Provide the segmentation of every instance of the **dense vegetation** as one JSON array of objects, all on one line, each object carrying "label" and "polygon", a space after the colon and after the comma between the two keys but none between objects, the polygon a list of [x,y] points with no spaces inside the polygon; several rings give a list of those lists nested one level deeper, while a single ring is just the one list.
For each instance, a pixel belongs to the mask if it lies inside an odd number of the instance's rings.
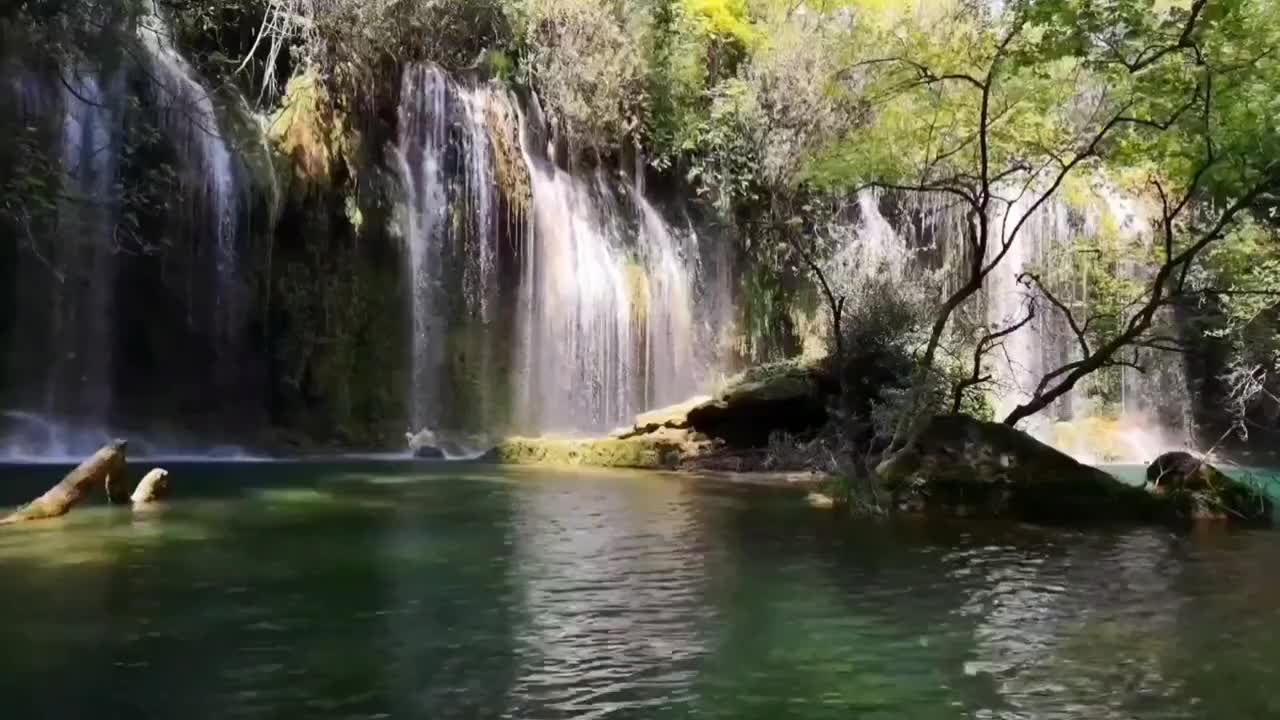
[{"label": "dense vegetation", "polygon": [[[181,44],[204,73],[249,98],[265,116],[309,102],[320,158],[333,200],[308,182],[309,201],[293,203],[294,218],[323,206],[328,224],[378,213],[376,162],[402,63],[430,60],[456,73],[495,78],[543,104],[555,130],[558,159],[566,165],[641,165],[667,187],[690,193],[756,267],[745,302],[773,309],[750,314],[745,335],[798,351],[804,330],[784,307],[815,308],[849,388],[866,369],[868,347],[883,343],[908,391],[847,404],[885,442],[900,446],[920,419],[941,408],[991,413],[983,398],[998,379],[990,367],[1010,331],[1043,316],[1059,315],[1073,331],[1072,353],[1049,369],[1004,420],[1013,423],[1044,410],[1088,377],[1101,403],[1116,403],[1122,369],[1143,366],[1153,352],[1191,352],[1209,405],[1228,409],[1211,418],[1216,428],[1275,425],[1273,393],[1280,387],[1275,305],[1280,273],[1273,194],[1280,180],[1280,57],[1280,4],[1267,0],[1021,0],[1010,1],[778,0],[165,0]],[[1153,207],[1154,227],[1139,242],[1105,226],[1077,238],[1069,255],[1083,259],[1087,307],[1063,295],[1062,257],[1020,277],[1030,299],[1020,314],[992,324],[979,295],[1006,256],[1018,248],[1032,213],[1050,203],[1085,204],[1104,187]],[[922,287],[868,286],[877,269],[847,267],[837,260],[861,189],[878,188],[909,223],[926,205],[954,216],[965,250]],[[104,19],[122,33],[148,10],[143,3],[73,3],[21,0],[1,16],[7,38],[25,35],[54,62],[99,53]],[[57,202],[56,180],[27,133],[3,147],[10,172],[0,192],[0,209],[13,232]],[[318,269],[356,251],[340,241],[332,247],[298,245],[291,293],[310,294]],[[341,280],[335,312],[353,312],[349,298],[368,298],[361,277],[377,278],[385,264],[369,259]],[[143,206],[166,180],[163,173],[134,189],[129,204]],[[329,364],[331,382],[349,373],[355,357]],[[1124,264],[1140,264],[1150,272],[1121,273]],[[376,402],[361,412],[371,417],[387,408]]]}]

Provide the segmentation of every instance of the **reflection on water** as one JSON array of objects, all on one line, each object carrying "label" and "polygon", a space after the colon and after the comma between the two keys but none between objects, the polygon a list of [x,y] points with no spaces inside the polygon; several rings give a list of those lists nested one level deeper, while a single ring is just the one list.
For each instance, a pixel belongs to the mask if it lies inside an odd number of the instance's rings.
[{"label": "reflection on water", "polygon": [[[793,498],[654,475],[486,470],[467,466],[349,463],[342,465],[197,465],[172,467],[180,501],[151,514],[88,506],[61,520],[1,531],[0,687],[8,718],[182,717],[187,718],[379,717],[464,718],[1126,718],[1280,718],[1280,577],[1271,572],[1280,556],[1275,533],[1217,531],[1182,536],[1151,529],[1085,533],[1027,528],[857,523],[809,510]],[[57,477],[57,469],[9,469],[0,502],[16,502]]]},{"label": "reflection on water", "polygon": [[1177,697],[1177,682],[1162,675],[1162,658],[1169,652],[1183,598],[1172,592],[1164,562],[1171,549],[1168,539],[1145,533],[1117,537],[1108,542],[1081,540],[1078,548],[990,545],[953,552],[948,560],[956,565],[953,576],[978,579],[961,611],[976,618],[973,659],[964,666],[967,673],[989,675],[1014,717],[1059,718],[1131,718],[1133,698]]},{"label": "reflection on water", "polygon": [[516,550],[513,570],[523,591],[525,622],[517,633],[520,673],[514,687],[516,717],[524,717],[543,708],[564,716],[589,717],[688,703],[697,661],[704,651],[700,630],[705,623],[705,605],[699,588],[707,572],[685,486],[644,477],[624,476],[615,482],[601,483],[585,478],[559,483],[532,483],[521,493],[516,508]]}]

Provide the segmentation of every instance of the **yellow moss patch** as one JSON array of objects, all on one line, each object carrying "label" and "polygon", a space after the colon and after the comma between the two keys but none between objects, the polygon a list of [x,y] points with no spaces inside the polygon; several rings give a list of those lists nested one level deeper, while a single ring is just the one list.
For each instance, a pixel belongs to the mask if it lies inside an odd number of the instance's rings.
[{"label": "yellow moss patch", "polygon": [[290,162],[295,175],[309,184],[327,184],[337,162],[346,161],[353,156],[358,137],[347,128],[344,117],[333,108],[327,92],[319,78],[312,73],[306,73],[290,80],[280,109],[272,116],[268,126],[268,137],[273,144]]},{"label": "yellow moss patch", "polygon": [[589,466],[611,468],[669,469],[677,467],[682,460],[697,453],[702,444],[689,441],[684,435],[672,433],[625,439],[611,438],[574,439],[564,438],[529,438],[515,437],[506,439],[488,454],[489,459],[506,464],[529,465]]},{"label": "yellow moss patch", "polygon": [[650,290],[649,279],[643,266],[635,262],[626,264],[625,273],[625,280],[630,300],[632,315],[638,323],[643,324],[648,316],[650,304]]},{"label": "yellow moss patch", "polygon": [[531,181],[520,145],[518,120],[510,104],[490,99],[486,104],[485,117],[493,144],[498,185],[514,208],[521,210],[527,209],[531,203]]}]

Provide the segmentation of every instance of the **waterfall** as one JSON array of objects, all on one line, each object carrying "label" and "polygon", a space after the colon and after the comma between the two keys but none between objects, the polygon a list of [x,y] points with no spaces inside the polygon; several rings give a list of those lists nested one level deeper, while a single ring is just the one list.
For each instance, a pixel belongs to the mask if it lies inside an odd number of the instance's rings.
[{"label": "waterfall", "polygon": [[140,21],[138,35],[150,61],[146,68],[161,126],[180,157],[183,183],[187,191],[189,233],[212,240],[211,254],[214,271],[212,320],[214,335],[224,343],[232,340],[240,328],[244,315],[243,302],[239,296],[239,265],[238,230],[241,208],[238,163],[222,127],[212,97],[190,65],[172,43],[168,23],[154,6],[152,12]]},{"label": "waterfall", "polygon": [[522,355],[522,418],[526,426],[543,431],[606,430],[629,422],[638,411],[688,398],[705,383],[711,365],[694,351],[701,338],[693,319],[700,303],[695,296],[699,264],[696,233],[673,229],[637,189],[597,168],[587,177],[564,170],[547,159],[551,152],[540,153],[535,143],[547,137],[536,99],[527,114],[522,113],[522,152],[529,167],[532,187],[531,237],[520,281],[530,290],[520,316],[524,327]]},{"label": "waterfall", "polygon": [[119,202],[115,196],[120,150],[120,94],[123,78],[118,74],[104,81],[92,69],[73,67],[64,79],[62,105],[61,163],[63,172],[63,200],[59,213],[57,241],[47,259],[61,275],[54,286],[53,343],[55,351],[47,388],[46,412],[69,414],[90,425],[104,423],[110,410],[113,332],[113,302],[116,266],[114,234]]},{"label": "waterfall", "polygon": [[[486,418],[489,430],[502,423],[527,432],[601,431],[623,424],[645,409],[685,399],[704,386],[719,358],[714,343],[704,341],[724,303],[713,302],[702,274],[704,247],[691,227],[677,227],[628,179],[599,167],[575,173],[553,164],[541,146],[548,136],[535,98],[525,107],[495,85],[459,82],[432,65],[408,66],[402,75],[398,135],[393,154],[403,191],[401,212],[412,319],[412,373],[410,388],[413,426],[437,429],[475,420],[458,407],[468,401],[492,406],[494,387],[506,390],[513,403],[510,418]],[[499,158],[498,118],[515,118],[518,149],[512,158]],[[527,197],[500,182],[498,163],[514,161],[528,181]]]},{"label": "waterfall", "polygon": [[[6,407],[0,407],[0,436],[7,454],[24,457],[67,457],[90,451],[109,435],[127,398],[118,397],[118,352],[137,329],[118,319],[130,291],[121,285],[144,272],[149,258],[173,251],[166,244],[191,248],[188,262],[173,254],[164,260],[165,271],[186,278],[189,326],[205,338],[228,376],[216,378],[217,387],[233,387],[237,368],[233,355],[248,300],[240,270],[240,223],[245,210],[240,163],[228,141],[209,92],[167,37],[167,25],[154,8],[136,27],[137,53],[65,60],[44,70],[16,68],[13,112],[31,128],[58,129],[45,135],[47,157],[58,162],[60,196],[53,223],[33,225],[18,247],[13,342],[19,349],[6,369],[16,381],[7,386]],[[131,134],[143,117],[154,119],[182,190],[170,209],[132,206],[131,192],[141,181],[129,167],[138,137]],[[134,225],[139,216],[154,212],[165,227]]]},{"label": "waterfall", "polygon": [[450,118],[448,112],[449,80],[440,70],[427,66],[413,66],[406,69],[402,78],[399,130],[396,158],[407,204],[405,229],[412,322],[411,419],[414,430],[438,425],[438,419],[433,413],[441,401],[439,389],[443,327],[439,302],[440,265],[446,235],[449,206],[445,174]]},{"label": "waterfall", "polygon": [[[1069,252],[1074,237],[1065,203],[1048,202],[1033,210],[1034,197],[1024,197],[1003,207],[994,219],[990,245],[987,249],[987,263],[994,262],[1020,221],[1025,220],[1003,258],[991,273],[984,288],[989,329],[995,331],[1014,326],[1030,315],[1032,299],[1037,296],[1033,284],[1024,274],[1045,273],[1046,261]],[[997,418],[1005,417],[1016,407],[1031,399],[1038,383],[1045,373],[1059,366],[1056,349],[1067,332],[1063,318],[1048,304],[1038,302],[1035,315],[1029,323],[1006,338],[1000,351],[994,354],[995,393],[994,402]]]}]

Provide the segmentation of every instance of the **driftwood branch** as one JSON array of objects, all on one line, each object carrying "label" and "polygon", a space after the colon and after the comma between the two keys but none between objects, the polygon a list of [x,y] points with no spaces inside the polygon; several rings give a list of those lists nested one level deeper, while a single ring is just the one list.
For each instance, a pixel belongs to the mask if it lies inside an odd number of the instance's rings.
[{"label": "driftwood branch", "polygon": [[1,520],[0,525],[20,522],[58,517],[65,514],[85,498],[94,487],[112,488],[127,482],[126,441],[116,440],[102,448],[74,469],[56,485],[41,496]]}]

